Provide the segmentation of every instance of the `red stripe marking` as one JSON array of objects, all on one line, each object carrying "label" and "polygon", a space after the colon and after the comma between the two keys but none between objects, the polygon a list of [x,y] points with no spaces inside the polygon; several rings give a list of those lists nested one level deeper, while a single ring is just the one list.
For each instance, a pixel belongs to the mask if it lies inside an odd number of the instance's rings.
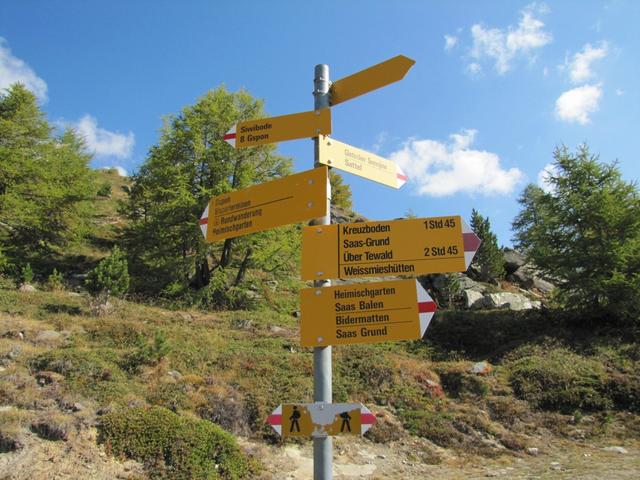
[{"label": "red stripe marking", "polygon": [[281,425],[281,423],[282,415],[280,414],[270,414],[267,419],[267,423],[270,425]]},{"label": "red stripe marking", "polygon": [[418,303],[418,307],[419,313],[432,313],[436,311],[437,307],[435,303],[436,302],[432,302],[428,301],[429,302],[420,302]]},{"label": "red stripe marking", "polygon": [[376,418],[374,414],[368,413],[361,413],[361,418],[360,416],[361,424],[363,424],[372,425],[376,423]]},{"label": "red stripe marking", "polygon": [[230,134],[226,134],[223,136],[223,140],[235,139],[236,137],[236,133],[228,133]]},{"label": "red stripe marking", "polygon": [[474,251],[473,252],[477,251],[481,243],[480,238],[474,233],[463,233],[463,240],[465,253],[466,252]]},{"label": "red stripe marking", "polygon": [[407,181],[408,179],[409,178],[405,175],[398,173],[397,174],[397,179],[404,180],[402,181]]},{"label": "red stripe marking", "polygon": [[199,220],[199,224],[201,225],[205,225],[208,224],[208,217],[204,217],[206,218],[202,218]]}]

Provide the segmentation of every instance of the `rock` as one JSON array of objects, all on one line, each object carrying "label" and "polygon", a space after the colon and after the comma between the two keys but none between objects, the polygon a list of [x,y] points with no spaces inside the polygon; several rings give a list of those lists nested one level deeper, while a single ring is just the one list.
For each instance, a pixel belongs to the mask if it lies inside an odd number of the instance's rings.
[{"label": "rock", "polygon": [[47,344],[56,343],[62,339],[62,334],[56,331],[50,330],[46,330],[38,333],[35,339],[35,343],[40,343]]},{"label": "rock", "polygon": [[467,289],[463,291],[463,298],[465,303],[465,307],[469,309],[479,309],[485,307],[487,303],[483,294],[483,293],[473,289]]},{"label": "rock", "polygon": [[71,406],[71,410],[74,412],[79,412],[84,410],[84,406],[80,403],[78,402],[76,402]]},{"label": "rock", "polygon": [[539,449],[535,447],[530,447],[526,449],[526,452],[530,455],[534,456],[538,456],[539,454]]},{"label": "rock", "polygon": [[300,318],[300,315],[301,317],[300,311],[294,311],[292,314],[293,317],[296,318]]},{"label": "rock", "polygon": [[180,380],[178,379],[182,378],[182,374],[179,372],[175,370],[171,370],[167,372],[167,375],[171,377],[175,380]]},{"label": "rock", "polygon": [[10,360],[14,360],[20,356],[22,352],[22,348],[18,345],[14,345],[8,353],[6,354],[6,358]]},{"label": "rock", "polygon": [[19,291],[22,292],[35,292],[38,290],[33,286],[29,284],[25,283],[19,287]]},{"label": "rock", "polygon": [[40,386],[55,384],[62,382],[64,380],[64,376],[56,372],[48,371],[39,371],[35,376],[37,381]]},{"label": "rock", "polygon": [[611,446],[603,448],[604,451],[613,452],[622,454],[626,454],[629,452],[624,447],[620,446]]},{"label": "rock", "polygon": [[6,406],[0,406],[0,413],[5,412],[7,412],[13,410],[15,407],[8,405]]},{"label": "rock", "polygon": [[492,367],[488,362],[484,361],[474,363],[469,372],[471,373],[482,376],[486,376],[490,374],[492,370]]},{"label": "rock", "polygon": [[526,261],[523,255],[518,252],[514,250],[505,250],[503,255],[504,267],[507,274],[511,274],[517,270],[524,265],[525,265]]},{"label": "rock", "polygon": [[507,292],[503,292],[499,293],[494,293],[487,295],[487,297],[492,308],[507,308],[510,310],[516,311],[533,309],[534,307],[531,301],[523,295]]},{"label": "rock", "polygon": [[445,394],[443,389],[441,385],[432,380],[428,379],[425,382],[425,386],[432,398],[444,398]]},{"label": "rock", "polygon": [[555,288],[554,284],[534,275],[533,280],[533,288],[534,288],[545,294],[551,293]]},{"label": "rock", "polygon": [[276,325],[272,325],[269,329],[271,333],[278,335],[281,335],[285,333],[286,331],[285,329]]}]

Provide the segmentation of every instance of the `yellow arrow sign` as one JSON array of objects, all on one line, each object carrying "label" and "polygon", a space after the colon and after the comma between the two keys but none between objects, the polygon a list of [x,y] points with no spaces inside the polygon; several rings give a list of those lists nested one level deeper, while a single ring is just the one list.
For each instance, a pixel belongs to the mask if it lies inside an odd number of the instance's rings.
[{"label": "yellow arrow sign", "polygon": [[481,241],[458,216],[401,220],[312,226],[303,228],[302,259],[302,280],[312,280],[330,278],[355,278],[359,277],[405,275],[415,276],[423,274],[466,271]]},{"label": "yellow arrow sign", "polygon": [[331,134],[331,112],[329,108],[325,109],[241,122],[233,126],[224,136],[225,141],[236,148],[249,147],[302,138],[316,137],[322,134]]},{"label": "yellow arrow sign", "polygon": [[416,280],[397,280],[392,281],[319,288],[309,288],[301,290],[301,345],[305,347],[319,347],[323,346],[419,339],[423,336],[437,306],[428,294]]},{"label": "yellow arrow sign", "polygon": [[211,242],[239,236],[309,219],[327,215],[327,193],[328,171],[327,167],[319,167],[308,171],[214,197],[210,201],[200,220],[200,224],[207,241]]},{"label": "yellow arrow sign", "polygon": [[403,55],[399,55],[388,60],[346,77],[334,82],[331,88],[331,105],[333,106],[343,102],[400,80],[404,77],[415,61]]},{"label": "yellow arrow sign", "polygon": [[326,136],[320,137],[319,148],[319,163],[330,166],[368,179],[394,188],[399,188],[407,182],[407,177],[400,167],[396,163],[363,150],[359,149]]}]

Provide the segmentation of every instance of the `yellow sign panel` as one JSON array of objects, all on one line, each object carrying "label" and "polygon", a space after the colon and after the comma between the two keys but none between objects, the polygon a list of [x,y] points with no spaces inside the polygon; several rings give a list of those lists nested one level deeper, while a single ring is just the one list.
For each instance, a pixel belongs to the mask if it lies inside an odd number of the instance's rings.
[{"label": "yellow sign panel", "polygon": [[335,105],[395,82],[401,80],[416,61],[402,55],[399,55],[388,60],[351,75],[343,78],[333,83],[331,89],[331,106]]},{"label": "yellow sign panel", "polygon": [[312,280],[330,278],[355,278],[359,277],[405,275],[414,276],[432,273],[459,272],[466,271],[469,259],[465,259],[465,251],[461,220],[460,216],[450,216],[388,221],[368,222],[305,227],[303,231],[302,256],[302,280]]},{"label": "yellow sign panel", "polygon": [[301,290],[301,346],[312,347],[418,339],[422,337],[437,307],[432,299],[417,281],[412,279],[327,287],[309,288]]},{"label": "yellow sign panel", "polygon": [[319,142],[319,163],[330,166],[368,179],[395,188],[399,188],[406,183],[407,177],[396,163],[368,152],[338,141],[330,137],[322,136]]},{"label": "yellow sign panel", "polygon": [[206,239],[210,242],[239,236],[326,215],[328,206],[327,194],[328,170],[325,166],[304,172],[214,197],[210,201],[207,209],[200,222],[206,225]]},{"label": "yellow sign panel", "polygon": [[313,404],[282,404],[282,428],[281,433],[283,437],[322,437],[349,434],[361,435],[361,404],[324,404],[323,409],[319,410],[318,406]]},{"label": "yellow sign panel", "polygon": [[302,138],[316,137],[322,134],[331,134],[331,112],[329,108],[324,109],[242,122],[239,123],[223,137],[226,141],[237,148],[249,147]]}]

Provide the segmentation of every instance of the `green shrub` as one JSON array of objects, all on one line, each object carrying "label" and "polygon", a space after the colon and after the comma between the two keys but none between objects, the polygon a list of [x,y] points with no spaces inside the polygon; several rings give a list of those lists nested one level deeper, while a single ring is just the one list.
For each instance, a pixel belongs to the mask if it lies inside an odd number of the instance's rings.
[{"label": "green shrub", "polygon": [[98,187],[97,195],[101,197],[110,197],[112,192],[112,188],[111,184],[107,181],[105,181],[105,182],[101,184],[99,188]]},{"label": "green shrub", "polygon": [[171,348],[163,331],[156,330],[153,341],[148,342],[143,335],[138,335],[135,348],[130,353],[126,355],[122,363],[123,369],[133,372],[137,371],[141,365],[156,365],[170,352]]},{"label": "green shrub", "polygon": [[606,373],[602,364],[598,361],[582,357],[562,347],[553,347],[549,348],[525,346],[521,352],[515,351],[512,359],[506,363],[510,373],[510,382],[516,395],[530,403],[533,407],[561,411],[569,413],[577,409],[586,410],[600,410],[612,407],[612,403],[606,394]]},{"label": "green shrub", "polygon": [[34,277],[34,273],[30,264],[31,263],[27,263],[21,270],[21,276],[23,283],[28,284],[29,284],[33,281]]},{"label": "green shrub", "polygon": [[63,275],[54,268],[53,272],[49,276],[47,280],[47,289],[54,291],[64,290],[63,279]]},{"label": "green shrub", "polygon": [[486,397],[489,393],[490,389],[485,378],[475,374],[458,371],[438,371],[443,389],[445,390],[447,394],[453,397]]},{"label": "green shrub", "polygon": [[110,413],[102,417],[99,426],[99,440],[115,455],[124,455],[142,462],[149,469],[150,478],[182,479],[234,479],[249,478],[256,470],[255,465],[242,454],[233,436],[210,422],[182,417],[162,407],[136,408]]},{"label": "green shrub", "polygon": [[89,273],[85,282],[86,289],[95,297],[104,296],[108,299],[109,295],[119,297],[125,294],[129,288],[130,280],[127,261],[123,254],[116,245],[113,249],[109,257],[102,260],[95,269]]},{"label": "green shrub", "polygon": [[224,269],[217,269],[212,276],[209,285],[198,292],[198,299],[197,303],[202,307],[220,310],[254,310],[259,306],[258,296],[254,291],[250,290],[243,286],[228,286],[227,274]]}]

